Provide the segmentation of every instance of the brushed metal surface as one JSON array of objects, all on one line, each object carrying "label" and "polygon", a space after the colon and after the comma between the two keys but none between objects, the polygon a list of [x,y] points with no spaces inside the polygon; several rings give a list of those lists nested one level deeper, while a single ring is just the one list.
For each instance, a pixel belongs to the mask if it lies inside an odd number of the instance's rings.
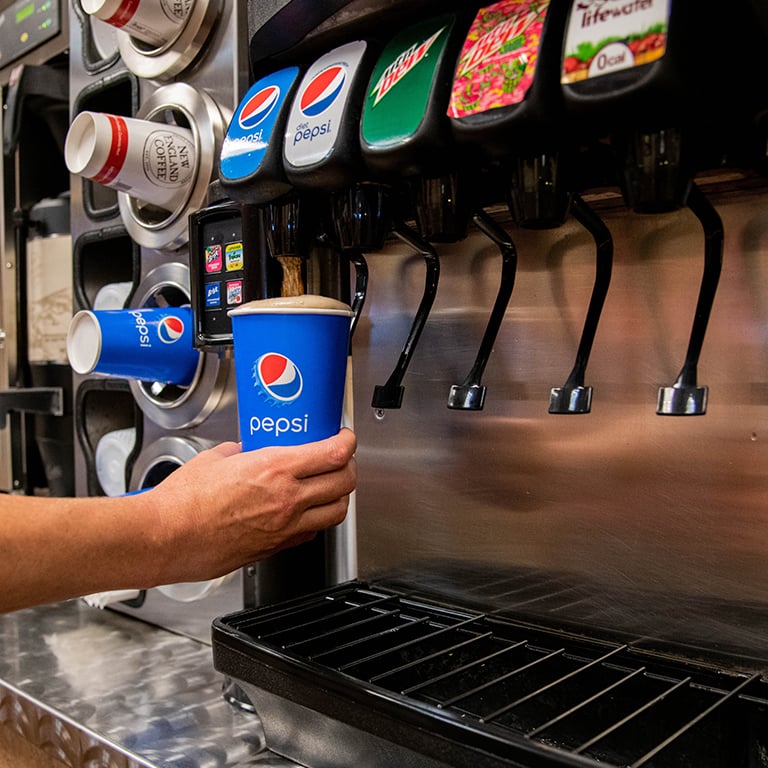
[{"label": "brushed metal surface", "polygon": [[[616,590],[624,588],[635,596],[621,618],[634,632],[654,637],[674,615],[703,648],[731,643],[768,669],[765,636],[768,592],[768,236],[768,194],[744,190],[711,197],[726,227],[723,271],[698,369],[699,383],[710,386],[708,414],[694,417],[656,416],[657,388],[672,384],[684,360],[703,267],[704,238],[699,223],[688,210],[646,217],[613,205],[603,215],[616,244],[613,275],[585,381],[594,391],[590,415],[548,415],[549,388],[563,384],[573,363],[594,275],[594,242],[571,218],[559,231],[508,230],[518,249],[519,267],[514,291],[484,378],[488,391],[483,412],[450,411],[445,407],[451,384],[461,381],[471,366],[497,287],[501,259],[491,244],[476,232],[465,242],[441,248],[441,279],[434,307],[406,378],[403,408],[377,413],[368,406],[374,385],[385,381],[396,359],[424,283],[422,262],[397,245],[369,258],[370,284],[366,307],[355,336],[354,365],[359,474],[357,505],[360,577],[369,579],[406,569],[415,580],[427,581],[445,564],[476,565],[490,573],[525,571],[587,586],[592,604],[608,603],[616,620]],[[455,596],[472,597],[472,588],[459,577],[441,585]],[[724,615],[690,607],[699,598],[719,601]],[[723,618],[734,606],[749,611],[740,624]],[[578,616],[566,603],[549,612],[551,618]]]},{"label": "brushed metal surface", "polygon": [[109,611],[93,611],[80,600],[0,615],[0,723],[70,768],[152,768],[156,766],[187,768],[244,768],[257,765],[266,768],[287,768],[296,764],[266,751],[261,723],[255,715],[232,707],[222,696],[222,677],[211,668],[210,646]]}]

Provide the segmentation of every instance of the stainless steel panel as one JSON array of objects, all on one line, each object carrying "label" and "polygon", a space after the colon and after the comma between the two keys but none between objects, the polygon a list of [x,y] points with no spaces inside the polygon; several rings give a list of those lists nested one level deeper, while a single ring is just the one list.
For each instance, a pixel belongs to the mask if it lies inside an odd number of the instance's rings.
[{"label": "stainless steel panel", "polygon": [[[522,569],[591,585],[591,600],[615,601],[617,587],[640,592],[645,597],[626,607],[625,618],[633,630],[653,635],[671,615],[684,625],[692,598],[706,597],[765,611],[768,594],[768,297],[768,195],[765,191],[709,192],[726,226],[723,270],[699,366],[699,383],[710,385],[709,413],[694,417],[656,416],[657,387],[673,383],[684,360],[703,266],[703,233],[690,211],[643,217],[616,205],[603,205],[603,215],[616,243],[613,277],[585,381],[595,389],[591,414],[562,416],[547,414],[550,387],[562,385],[572,367],[594,275],[594,242],[573,220],[554,231],[509,230],[519,251],[519,268],[513,295],[486,373],[487,399],[483,412],[448,411],[445,404],[451,384],[461,382],[472,363],[496,291],[501,261],[496,250],[478,232],[457,245],[439,247],[443,268],[436,302],[405,381],[403,409],[377,413],[368,407],[373,386],[386,380],[398,354],[423,286],[423,263],[397,245],[369,258],[370,286],[366,309],[355,338],[354,363],[359,473],[357,500],[360,576],[370,578],[405,569],[424,582],[444,563],[477,564],[490,569]],[[764,636],[758,626],[698,615],[697,639],[708,647],[729,640],[765,659]],[[460,579],[450,587],[458,596],[472,597]],[[659,608],[651,609],[654,595],[666,597]]]}]

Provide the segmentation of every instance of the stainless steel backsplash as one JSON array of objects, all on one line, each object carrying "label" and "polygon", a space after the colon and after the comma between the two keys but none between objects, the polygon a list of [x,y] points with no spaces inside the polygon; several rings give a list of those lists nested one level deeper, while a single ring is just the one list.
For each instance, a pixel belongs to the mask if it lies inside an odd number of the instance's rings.
[{"label": "stainless steel backsplash", "polygon": [[594,277],[596,248],[590,235],[571,218],[561,229],[541,231],[514,230],[500,210],[494,213],[517,245],[519,263],[515,288],[483,381],[488,387],[485,409],[475,413],[447,409],[449,386],[462,381],[472,365],[498,285],[501,260],[495,246],[477,231],[458,245],[441,246],[441,279],[434,307],[407,374],[402,409],[376,413],[370,406],[372,387],[385,382],[399,354],[424,285],[424,263],[399,243],[369,258],[370,282],[366,307],[354,340],[355,424],[359,439],[357,508],[361,578],[398,575],[469,601],[480,598],[491,606],[630,632],[633,636],[667,638],[710,649],[732,649],[768,667],[765,639],[768,623],[768,193],[763,189],[704,188],[726,228],[723,269],[698,369],[698,384],[709,386],[709,407],[705,416],[656,416],[657,390],[675,382],[686,353],[704,262],[704,235],[698,221],[688,209],[664,215],[639,215],[619,205],[592,200],[614,238],[615,256],[612,281],[587,370],[586,384],[594,388],[592,412],[584,415],[549,415],[549,388],[563,384],[572,368]]}]

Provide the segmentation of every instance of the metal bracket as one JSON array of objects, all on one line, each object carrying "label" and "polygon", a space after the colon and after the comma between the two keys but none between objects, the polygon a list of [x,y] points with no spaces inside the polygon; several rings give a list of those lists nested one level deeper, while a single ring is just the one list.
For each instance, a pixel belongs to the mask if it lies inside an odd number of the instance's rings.
[{"label": "metal bracket", "polygon": [[31,412],[56,416],[63,416],[63,388],[42,388],[23,388],[0,390],[0,428],[5,428],[7,415],[11,411]]}]

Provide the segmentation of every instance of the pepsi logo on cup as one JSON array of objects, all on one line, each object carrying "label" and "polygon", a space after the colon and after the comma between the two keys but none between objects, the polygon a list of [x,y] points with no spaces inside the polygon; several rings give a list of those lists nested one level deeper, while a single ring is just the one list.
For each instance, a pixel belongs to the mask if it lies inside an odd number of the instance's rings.
[{"label": "pepsi logo on cup", "polygon": [[262,394],[277,404],[286,404],[294,402],[301,395],[303,388],[303,379],[300,369],[291,359],[279,353],[270,352],[263,355],[257,360],[253,371],[255,384]]},{"label": "pepsi logo on cup", "polygon": [[158,324],[158,336],[161,342],[168,344],[173,344],[183,337],[185,328],[184,322],[181,318],[174,316],[170,316],[162,319]]},{"label": "pepsi logo on cup", "polygon": [[345,68],[340,65],[333,65],[314,77],[306,86],[300,97],[300,112],[307,117],[316,117],[324,112],[332,105],[343,89],[346,78]]}]

